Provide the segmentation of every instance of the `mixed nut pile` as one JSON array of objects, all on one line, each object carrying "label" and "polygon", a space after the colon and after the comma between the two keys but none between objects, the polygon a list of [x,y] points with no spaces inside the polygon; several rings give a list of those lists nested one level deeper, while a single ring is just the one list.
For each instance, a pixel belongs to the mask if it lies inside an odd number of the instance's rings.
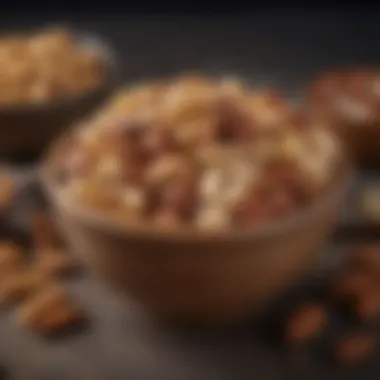
[{"label": "mixed nut pile", "polygon": [[338,170],[340,154],[339,145],[330,132],[321,125],[304,117],[279,95],[269,91],[253,91],[237,80],[216,80],[195,76],[183,76],[166,82],[140,86],[122,91],[96,115],[78,126],[58,158],[57,172],[61,182],[62,195],[73,202],[129,223],[150,220],[156,228],[171,228],[181,226],[190,226],[200,230],[210,230],[253,225],[285,216],[311,203],[325,192]]},{"label": "mixed nut pile", "polygon": [[0,104],[38,103],[72,95],[96,88],[105,81],[105,68],[101,58],[92,48],[78,45],[74,37],[66,30],[48,30],[35,34],[15,35],[5,36],[0,39]]}]

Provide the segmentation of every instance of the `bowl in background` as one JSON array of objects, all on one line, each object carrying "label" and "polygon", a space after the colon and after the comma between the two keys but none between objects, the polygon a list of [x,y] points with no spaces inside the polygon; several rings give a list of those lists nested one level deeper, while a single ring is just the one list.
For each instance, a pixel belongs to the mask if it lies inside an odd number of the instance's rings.
[{"label": "bowl in background", "polygon": [[0,159],[27,159],[35,156],[42,152],[53,138],[79,118],[90,112],[108,97],[114,89],[118,75],[118,67],[116,53],[99,37],[93,34],[79,31],[71,31],[78,45],[89,47],[101,56],[107,72],[107,80],[101,85],[89,91],[80,93],[60,99],[37,104],[31,103],[27,104],[0,106]]},{"label": "bowl in background", "polygon": [[287,287],[292,285],[312,268],[318,256],[317,252],[335,226],[350,174],[349,167],[343,164],[330,188],[318,202],[288,218],[252,229],[240,231],[204,232],[186,229],[175,231],[158,231],[148,226],[131,226],[112,220],[70,202],[59,191],[59,181],[54,174],[54,154],[65,148],[69,139],[63,138],[54,145],[43,163],[41,174],[42,185],[51,203],[58,225],[73,251],[79,254],[94,272],[117,290],[136,301],[145,311],[159,320],[201,324],[220,324],[232,322],[249,315]]}]

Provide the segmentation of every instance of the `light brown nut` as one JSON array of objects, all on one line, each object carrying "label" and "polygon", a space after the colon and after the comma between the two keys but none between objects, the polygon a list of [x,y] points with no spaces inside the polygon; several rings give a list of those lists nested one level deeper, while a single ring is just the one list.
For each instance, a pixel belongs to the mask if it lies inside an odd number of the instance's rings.
[{"label": "light brown nut", "polygon": [[335,359],[339,364],[344,365],[353,365],[363,361],[365,359],[372,353],[376,345],[376,339],[373,334],[365,333],[355,333],[340,339],[335,345],[333,354]]},{"label": "light brown nut", "polygon": [[23,253],[21,248],[12,242],[4,241],[0,243],[0,277],[3,277],[18,270],[23,266],[24,262]]},{"label": "light brown nut", "polygon": [[44,335],[51,335],[63,331],[72,326],[83,323],[85,319],[85,315],[69,297],[66,291],[61,287],[57,285],[48,285],[29,299],[20,307],[19,314],[19,321],[21,325]]},{"label": "light brown nut", "polygon": [[312,303],[301,307],[293,312],[288,319],[286,325],[285,324],[284,337],[285,341],[291,343],[299,343],[306,342],[316,337],[320,334],[327,324],[328,316],[324,306],[317,303]]},{"label": "light brown nut", "polygon": [[35,271],[28,270],[24,270],[19,272],[13,273],[5,277],[3,281],[0,282],[0,304],[5,304],[17,302],[21,301],[25,299],[36,292],[40,288],[41,288],[46,281],[45,277],[39,273]]},{"label": "light brown nut", "polygon": [[38,251],[35,253],[36,257],[35,265],[34,266],[36,271],[48,277],[55,277],[67,274],[73,271],[77,266],[76,260],[63,250],[57,249],[52,249],[50,250]]}]

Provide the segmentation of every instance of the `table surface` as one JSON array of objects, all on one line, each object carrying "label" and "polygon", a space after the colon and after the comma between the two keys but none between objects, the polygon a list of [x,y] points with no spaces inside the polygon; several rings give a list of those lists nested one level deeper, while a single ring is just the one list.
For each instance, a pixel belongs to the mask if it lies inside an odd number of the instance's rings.
[{"label": "table surface", "polygon": [[[89,278],[84,277],[68,283],[70,289],[86,308],[91,316],[91,326],[87,332],[49,343],[16,326],[10,313],[0,313],[0,362],[7,364],[16,379],[43,380],[75,379],[191,380],[214,379],[239,380],[256,378],[265,380],[300,379],[378,379],[380,371],[380,364],[374,361],[356,369],[338,370],[316,355],[307,352],[291,352],[275,348],[258,338],[257,325],[251,321],[222,332],[180,331],[156,327],[129,305],[121,302],[117,297]],[[68,20],[72,26],[100,33],[120,54],[120,61],[123,72],[122,82],[136,81],[189,69],[196,69],[219,73],[236,73],[251,79],[254,83],[273,84],[289,92],[298,93],[308,79],[320,71],[328,68],[358,64],[380,64],[380,50],[377,42],[380,32],[379,13],[355,13],[309,12],[296,10],[279,12],[259,12],[254,15],[209,17],[193,16],[151,16],[103,15],[88,17],[68,15],[62,17],[51,15],[14,19],[10,17],[0,23],[2,29],[34,26]],[[24,227],[30,209],[35,205],[34,192],[26,187],[11,220],[19,227]],[[353,208],[345,208],[345,228],[341,235],[347,240],[359,237],[368,238]],[[339,262],[340,245],[334,242],[321,255],[322,272]],[[353,193],[365,181],[376,179],[376,172],[369,175],[359,175],[354,184]],[[302,290],[312,289],[312,282]]]}]

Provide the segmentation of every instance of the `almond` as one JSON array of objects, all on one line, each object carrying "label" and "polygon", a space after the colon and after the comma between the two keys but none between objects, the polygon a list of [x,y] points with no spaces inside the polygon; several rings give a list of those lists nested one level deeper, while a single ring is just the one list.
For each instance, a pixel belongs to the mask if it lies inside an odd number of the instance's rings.
[{"label": "almond", "polygon": [[75,305],[63,288],[57,285],[46,287],[25,302],[25,304],[21,306],[19,315],[21,325],[40,333],[48,335],[60,332],[68,328],[81,323],[85,320],[85,316],[81,310]]},{"label": "almond", "polygon": [[284,337],[287,342],[295,343],[308,341],[316,337],[324,328],[327,323],[328,316],[324,306],[317,303],[313,303],[301,307],[293,312],[290,316],[285,327]]},{"label": "almond", "polygon": [[358,363],[362,361],[370,355],[374,349],[376,344],[376,340],[374,336],[369,334],[363,333],[355,333],[341,339],[336,343],[334,352],[334,356],[337,362],[343,365],[350,365]]}]

